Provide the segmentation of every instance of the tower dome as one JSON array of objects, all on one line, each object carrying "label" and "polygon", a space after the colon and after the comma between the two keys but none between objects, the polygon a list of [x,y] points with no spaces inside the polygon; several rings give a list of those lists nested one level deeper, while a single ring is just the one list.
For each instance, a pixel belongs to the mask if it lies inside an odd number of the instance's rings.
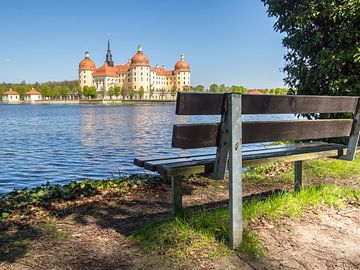
[{"label": "tower dome", "polygon": [[180,60],[176,63],[174,69],[175,67],[175,71],[190,71],[190,66],[184,59],[184,54],[181,54],[181,56]]},{"label": "tower dome", "polygon": [[94,62],[89,58],[89,52],[85,52],[85,57],[79,64],[79,69],[82,70],[90,70],[94,71],[96,70],[96,66]]},{"label": "tower dome", "polygon": [[139,44],[137,53],[131,58],[131,64],[137,66],[149,66],[149,59],[144,53],[143,55],[141,44],[140,46]]}]

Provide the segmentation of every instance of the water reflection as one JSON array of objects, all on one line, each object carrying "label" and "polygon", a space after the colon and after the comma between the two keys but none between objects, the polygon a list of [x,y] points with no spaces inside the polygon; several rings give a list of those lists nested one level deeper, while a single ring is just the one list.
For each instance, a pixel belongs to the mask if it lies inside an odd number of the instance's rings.
[{"label": "water reflection", "polygon": [[[199,151],[187,151],[171,148],[172,127],[174,123],[220,121],[218,116],[174,116],[175,106],[171,105],[154,104],[151,105],[95,106],[63,105],[0,105],[0,123],[1,129],[0,152],[0,193],[9,191],[16,187],[20,188],[37,186],[47,181],[54,183],[65,183],[71,180],[91,179],[112,177],[120,174],[130,174],[143,171],[131,163],[134,157],[150,156],[154,157],[176,153],[180,155]],[[213,152],[215,149],[204,149],[199,152],[205,153]]]}]

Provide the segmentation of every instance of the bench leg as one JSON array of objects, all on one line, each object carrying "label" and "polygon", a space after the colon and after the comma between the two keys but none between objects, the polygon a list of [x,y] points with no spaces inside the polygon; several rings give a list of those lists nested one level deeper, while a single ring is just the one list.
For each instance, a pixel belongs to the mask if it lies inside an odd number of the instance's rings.
[{"label": "bench leg", "polygon": [[181,216],[183,211],[182,210],[182,181],[183,177],[181,176],[174,176],[172,177],[171,178],[171,195],[172,213],[173,217]]},{"label": "bench leg", "polygon": [[230,137],[229,138],[229,200],[230,220],[229,235],[230,247],[233,249],[237,249],[242,242],[243,227],[242,226],[242,154],[241,150],[242,146],[241,101],[241,95],[232,94],[229,104],[229,111],[230,115],[228,125]]},{"label": "bench leg", "polygon": [[303,161],[295,161],[294,164],[294,190],[295,192],[299,192],[301,190],[302,186],[302,165]]}]

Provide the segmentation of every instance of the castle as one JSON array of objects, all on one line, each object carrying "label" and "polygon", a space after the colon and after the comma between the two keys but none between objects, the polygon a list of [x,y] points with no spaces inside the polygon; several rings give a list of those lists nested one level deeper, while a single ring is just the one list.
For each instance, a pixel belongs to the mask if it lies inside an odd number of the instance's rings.
[{"label": "castle", "polygon": [[84,86],[95,86],[97,90],[98,96],[108,97],[110,89],[116,86],[120,87],[122,94],[124,98],[147,99],[174,99],[177,91],[189,90],[190,86],[190,65],[184,59],[183,53],[180,59],[175,65],[173,70],[168,70],[163,66],[159,66],[151,67],[149,59],[142,51],[141,47],[139,44],[137,52],[126,64],[120,65],[115,65],[112,59],[112,55],[110,47],[110,40],[108,40],[108,47],[105,62],[101,67],[96,68],[95,63],[89,58],[89,52],[85,52],[85,58],[79,63],[79,84],[82,90]]}]

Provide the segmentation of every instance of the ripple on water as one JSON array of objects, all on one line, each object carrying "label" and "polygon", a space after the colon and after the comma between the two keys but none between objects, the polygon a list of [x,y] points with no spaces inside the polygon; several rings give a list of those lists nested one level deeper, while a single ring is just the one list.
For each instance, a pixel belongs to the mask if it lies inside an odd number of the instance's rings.
[{"label": "ripple on water", "polygon": [[[105,106],[55,105],[23,105],[19,106],[9,105],[0,105],[0,124],[1,128],[0,153],[0,193],[10,192],[13,188],[35,187],[47,181],[56,184],[63,184],[73,180],[111,178],[116,176],[144,172],[141,168],[134,166],[132,162],[134,157],[163,156],[172,153],[183,154],[195,151],[171,150],[171,143],[172,125],[176,122],[204,122],[218,121],[219,117],[208,117],[198,116],[194,117],[184,116],[180,117],[174,115],[175,105],[154,105]],[[215,149],[206,149],[197,152],[208,153]]]}]

